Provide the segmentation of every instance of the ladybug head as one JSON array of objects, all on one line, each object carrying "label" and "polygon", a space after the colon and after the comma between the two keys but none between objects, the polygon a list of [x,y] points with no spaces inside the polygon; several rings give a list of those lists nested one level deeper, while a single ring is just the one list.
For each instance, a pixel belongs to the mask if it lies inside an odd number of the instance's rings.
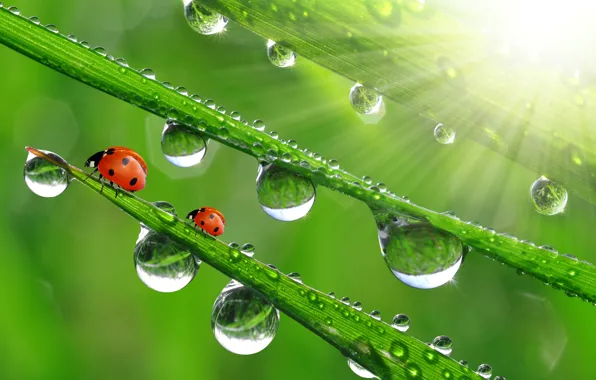
[{"label": "ladybug head", "polygon": [[104,154],[104,151],[100,151],[91,156],[85,163],[85,167],[89,167],[93,168],[97,167]]}]

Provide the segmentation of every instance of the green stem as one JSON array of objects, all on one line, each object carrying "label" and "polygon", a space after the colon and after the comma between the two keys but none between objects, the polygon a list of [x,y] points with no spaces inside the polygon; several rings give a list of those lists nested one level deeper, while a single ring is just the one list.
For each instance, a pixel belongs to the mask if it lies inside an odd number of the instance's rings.
[{"label": "green stem", "polygon": [[263,263],[210,236],[196,233],[195,229],[188,223],[123,190],[119,190],[117,198],[114,189],[108,186],[104,187],[97,178],[89,178],[87,173],[65,162],[57,160],[34,148],[27,148],[30,152],[63,168],[75,179],[113,203],[122,210],[151,229],[191,248],[201,260],[226,275],[259,292],[278,309],[322,338],[336,348],[345,356],[351,358],[382,379],[482,379],[477,374],[450,358],[439,353],[422,342],[330,296],[296,281]]},{"label": "green stem", "polygon": [[363,187],[361,179],[341,169],[332,167],[325,159],[319,159],[278,139],[256,130],[203,104],[194,101],[189,97],[165,86],[159,82],[145,77],[135,70],[121,65],[92,50],[87,48],[5,9],[0,9],[0,43],[20,52],[56,70],[164,118],[175,118],[190,126],[194,127],[210,138],[252,156],[262,161],[272,161],[282,168],[307,176],[314,182],[363,201],[371,208],[406,214],[426,220],[436,228],[452,233],[476,251],[493,258],[556,288],[591,302],[596,302],[596,267],[588,263],[579,261],[490,230],[414,204],[389,192],[381,192],[375,187]]},{"label": "green stem", "polygon": [[[513,54],[509,57],[499,56],[497,51],[504,43],[482,34],[479,26],[471,28],[465,22],[478,26],[481,15],[474,9],[467,13],[466,5],[416,0],[326,0],[322,1],[238,0],[200,0],[201,4],[228,17],[253,32],[278,42],[305,57],[345,77],[363,84],[431,119],[457,129],[459,138],[465,136],[521,164],[562,184],[568,189],[596,205],[596,188],[588,173],[596,171],[596,153],[593,139],[585,133],[586,121],[594,118],[596,108],[582,100],[590,96],[590,90],[579,84],[565,86],[560,79],[566,74],[549,66],[549,62],[527,59]],[[575,39],[572,44],[589,49],[590,41],[581,44]],[[551,127],[565,125],[554,132]]]}]

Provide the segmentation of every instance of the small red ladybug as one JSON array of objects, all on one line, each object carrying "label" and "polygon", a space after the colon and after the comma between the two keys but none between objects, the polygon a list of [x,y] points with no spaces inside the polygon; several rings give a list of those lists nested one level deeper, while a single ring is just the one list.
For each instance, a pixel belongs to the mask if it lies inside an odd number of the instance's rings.
[{"label": "small red ladybug", "polygon": [[203,231],[213,236],[218,236],[224,233],[224,229],[225,223],[225,219],[222,213],[216,209],[211,207],[201,207],[200,209],[196,209],[192,211],[187,215],[187,219],[193,220],[197,227]]},{"label": "small red ladybug", "polygon": [[104,177],[109,180],[111,186],[116,185],[125,190],[133,192],[141,190],[145,187],[147,172],[147,165],[141,156],[136,152],[128,148],[120,146],[110,147],[91,156],[85,163],[86,167],[96,168],[90,175],[98,171],[100,172],[99,180]]}]

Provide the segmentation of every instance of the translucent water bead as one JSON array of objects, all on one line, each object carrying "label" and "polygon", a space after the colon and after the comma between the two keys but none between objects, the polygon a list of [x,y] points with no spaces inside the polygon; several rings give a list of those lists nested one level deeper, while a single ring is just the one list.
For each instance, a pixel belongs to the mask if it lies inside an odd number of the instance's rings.
[{"label": "translucent water bead", "polygon": [[568,194],[565,188],[541,175],[531,186],[530,193],[531,201],[536,211],[541,214],[550,216],[561,213],[565,210],[568,198]]},{"label": "translucent water bead", "polygon": [[195,276],[200,266],[200,261],[198,261],[189,249],[172,240],[165,235],[150,230],[135,246],[134,255],[134,261],[136,270],[139,277],[149,288],[161,292],[174,292],[180,290],[190,283]]},{"label": "translucent water bead", "polygon": [[358,376],[362,378],[369,378],[367,379],[377,378],[376,376],[360,365],[351,359],[347,357],[347,363],[350,369]]},{"label": "translucent water bead", "polygon": [[464,247],[459,239],[453,235],[435,228],[429,224],[421,221],[403,216],[396,216],[383,212],[375,212],[375,218],[377,222],[379,241],[383,256],[389,268],[396,277],[407,285],[421,289],[428,289],[440,286],[448,282],[454,277],[461,265]]},{"label": "translucent water bead", "polygon": [[282,221],[293,221],[304,217],[310,210],[315,202],[316,194],[315,188],[312,182],[307,178],[296,173],[288,171],[272,164],[259,165],[256,190],[257,194],[257,198],[263,209],[267,214],[276,219]]},{"label": "translucent water bead", "polygon": [[257,292],[244,286],[235,280],[231,280],[222,291],[215,301],[211,316],[211,324],[216,339],[224,348],[233,353],[241,355],[250,355],[260,352],[268,346],[276,335],[279,324],[279,311],[268,302]]},{"label": "translucent water bead", "polygon": [[162,133],[161,148],[165,158],[174,165],[180,167],[189,167],[194,166],[200,163],[205,155],[207,150],[207,143],[201,134],[196,130],[180,124],[172,120],[168,120],[165,125]]},{"label": "translucent water bead", "polygon": [[[56,197],[65,191],[69,184],[69,177],[67,171],[53,164],[45,159],[29,153],[24,166],[24,179],[26,184],[31,191],[37,195],[43,197]],[[67,163],[64,159],[55,153],[47,151],[41,151],[61,162]]]},{"label": "translucent water bead", "polygon": [[272,64],[278,67],[283,68],[290,67],[295,64],[296,56],[294,52],[282,46],[271,40],[268,40],[267,45],[267,55]]},{"label": "translucent water bead", "polygon": [[456,133],[453,129],[443,125],[444,124],[440,123],[434,128],[434,136],[437,142],[444,145],[451,144],[455,141]]},{"label": "translucent water bead", "polygon": [[199,2],[192,0],[184,0],[184,12],[188,23],[192,29],[201,34],[206,35],[210,35],[219,33],[225,30],[228,20],[227,18],[217,13],[208,10],[199,4]]},{"label": "translucent water bead", "polygon": [[356,83],[351,89],[349,95],[349,99],[351,104],[355,111],[361,114],[371,114],[375,113],[379,111],[383,102],[382,96],[375,91],[364,86],[358,83]]}]

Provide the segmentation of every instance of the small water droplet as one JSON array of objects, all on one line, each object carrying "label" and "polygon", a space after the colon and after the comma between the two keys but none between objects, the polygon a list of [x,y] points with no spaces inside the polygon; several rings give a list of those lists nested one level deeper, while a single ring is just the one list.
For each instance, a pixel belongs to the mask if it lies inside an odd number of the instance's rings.
[{"label": "small water droplet", "polygon": [[481,364],[478,368],[476,372],[477,374],[486,379],[490,379],[492,375],[492,368],[490,365],[486,364]]},{"label": "small water droplet", "polygon": [[434,128],[434,136],[437,142],[444,145],[451,144],[455,141],[456,133],[453,129],[443,125],[444,124],[440,123]]},{"label": "small water droplet", "polygon": [[361,114],[367,114],[365,115],[373,114],[379,111],[383,102],[382,96],[375,91],[364,86],[358,83],[356,83],[351,89],[349,95],[349,99],[351,104],[355,111]]},{"label": "small water droplet", "polygon": [[241,116],[239,112],[235,111],[234,111],[230,113],[230,117],[235,120],[240,120],[241,118]]},{"label": "small water droplet", "polygon": [[156,78],[155,74],[152,69],[148,68],[145,68],[138,71],[143,76],[149,79],[155,80]]},{"label": "small water droplet", "polygon": [[453,347],[453,343],[451,339],[449,337],[445,336],[437,336],[433,341],[431,345],[434,349],[441,353],[445,355],[450,355],[452,351]]},{"label": "small water droplet", "polygon": [[345,303],[343,304],[349,305],[350,303],[350,298],[348,297],[344,297],[340,299],[340,302]]},{"label": "small water droplet", "polygon": [[381,320],[381,312],[377,310],[372,310],[369,315],[373,318],[379,320]]},{"label": "small water droplet", "polygon": [[289,140],[286,144],[292,148],[296,149],[298,146],[297,142],[294,140]]},{"label": "small water droplet", "polygon": [[70,41],[75,42],[75,43],[79,41],[78,40],[77,37],[73,34],[69,34],[67,37]]},{"label": "small water droplet", "polygon": [[372,178],[368,176],[363,176],[365,177],[362,177],[363,182],[368,185],[372,184]]},{"label": "small water droplet", "polygon": [[256,121],[255,119],[252,125],[253,128],[259,131],[264,131],[266,126],[265,127],[265,123],[261,120],[257,119]]},{"label": "small water droplet", "polygon": [[351,359],[349,358],[345,358],[347,359],[347,363],[350,369],[358,376],[362,378],[377,378],[376,376],[357,363]]},{"label": "small water droplet", "polygon": [[271,164],[267,165],[259,165],[259,169],[257,177],[257,198],[263,209],[267,214],[276,219],[282,221],[293,221],[304,217],[310,210],[315,202],[316,194],[315,188],[313,184],[309,179],[298,174],[286,170]]},{"label": "small water droplet", "polygon": [[49,24],[45,26],[47,30],[48,30],[54,33],[59,33],[59,32],[58,28],[54,25],[53,24]]},{"label": "small water droplet", "polygon": [[180,124],[173,120],[168,120],[165,125],[162,133],[161,144],[162,153],[167,160],[174,165],[180,167],[190,167],[199,164],[205,155],[207,149],[207,145],[201,133],[194,129]]},{"label": "small water droplet", "polygon": [[249,243],[246,243],[240,248],[241,252],[247,256],[251,257],[254,255],[254,251],[255,249],[253,245]]},{"label": "small water droplet", "polygon": [[268,40],[267,45],[267,55],[270,61],[276,66],[282,68],[290,67],[294,65],[296,58],[296,54],[292,51],[282,46],[271,40]]},{"label": "small water droplet", "polygon": [[292,272],[288,274],[288,277],[297,282],[302,283],[303,283],[303,281],[299,273],[295,272]]},{"label": "small water droplet", "polygon": [[9,11],[14,14],[16,15],[20,15],[20,11],[19,8],[15,7],[16,6],[12,6],[8,8],[8,12]]},{"label": "small water droplet", "polygon": [[362,310],[362,304],[359,302],[357,301],[353,303],[352,307],[357,310],[360,311]]},{"label": "small water droplet", "polygon": [[377,221],[379,242],[383,256],[388,266],[396,277],[407,285],[421,289],[429,289],[438,287],[452,280],[460,267],[462,261],[464,246],[457,237],[449,233],[435,228],[429,224],[418,220],[395,216],[390,213],[376,211],[374,214]]},{"label": "small water droplet", "polygon": [[184,11],[187,21],[191,28],[197,32],[204,35],[210,35],[219,33],[225,30],[228,20],[227,18],[217,13],[208,10],[202,6],[196,1],[185,0]]},{"label": "small water droplet", "polygon": [[330,159],[328,162],[329,167],[334,170],[339,169],[340,166],[338,161],[335,159]]},{"label": "small water droplet", "polygon": [[565,188],[541,175],[531,186],[530,193],[531,201],[536,211],[541,214],[548,216],[558,214],[563,212],[566,206],[568,198],[568,194]]},{"label": "small water droplet", "polygon": [[216,111],[222,114],[225,114],[226,112],[226,111],[225,107],[221,106],[218,106],[216,109]]},{"label": "small water droplet", "polygon": [[188,248],[175,242],[165,235],[150,231],[136,245],[134,251],[134,260],[137,273],[140,279],[149,287],[154,290],[161,292],[174,292],[180,290],[190,283],[195,276],[199,268],[200,263]]},{"label": "small water droplet", "polygon": [[461,360],[460,359],[459,364],[462,366],[466,368],[468,367],[468,362],[465,360]]},{"label": "small water droplet", "polygon": [[[24,166],[24,179],[26,184],[31,191],[37,195],[43,197],[56,197],[65,191],[69,184],[69,177],[67,171],[53,164],[45,159],[29,153]],[[64,159],[58,155],[52,152],[42,150],[42,152],[52,157],[56,160],[61,162],[66,163]]]},{"label": "small water droplet", "polygon": [[409,317],[405,314],[399,314],[395,315],[392,321],[392,327],[393,327],[402,332],[406,332],[410,327],[411,322],[410,321]]},{"label": "small water droplet", "polygon": [[104,57],[107,55],[106,51],[103,47],[99,46],[94,48],[93,47],[93,52],[94,52]]},{"label": "small water droplet", "polygon": [[35,24],[35,25],[39,25],[40,23],[40,19],[37,17],[35,16],[33,16],[29,18],[29,21]]},{"label": "small water droplet", "polygon": [[216,109],[216,105],[214,101],[211,99],[206,99],[203,104],[207,107],[212,109],[214,110]]},{"label": "small water droplet", "polygon": [[497,376],[493,379],[496,380],[506,380],[506,378],[502,376]]},{"label": "small water droplet", "polygon": [[270,344],[277,332],[280,318],[279,311],[268,302],[257,292],[244,286],[233,279],[222,291],[215,301],[211,316],[211,323],[216,339],[224,348],[233,353],[241,355],[250,355],[260,352]]}]

